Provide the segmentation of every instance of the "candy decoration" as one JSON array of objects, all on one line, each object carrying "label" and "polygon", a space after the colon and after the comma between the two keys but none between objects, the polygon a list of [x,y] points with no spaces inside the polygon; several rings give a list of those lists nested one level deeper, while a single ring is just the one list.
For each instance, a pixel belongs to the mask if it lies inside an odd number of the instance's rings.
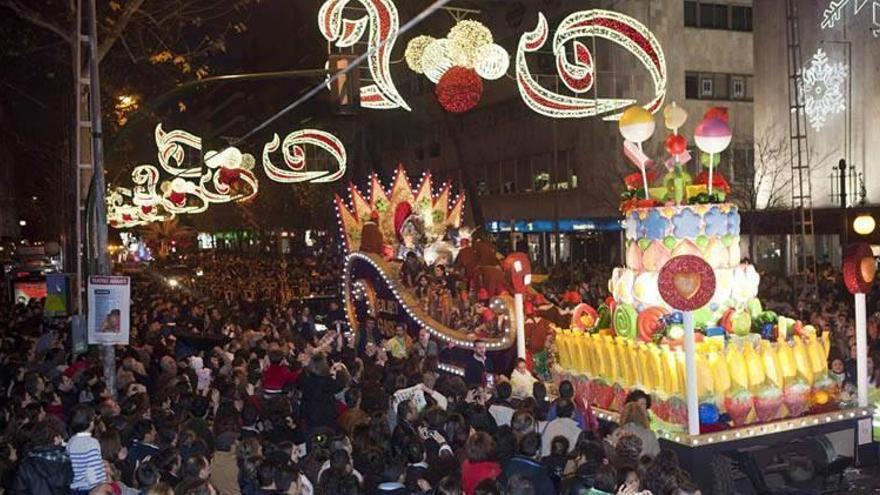
[{"label": "candy decoration", "polygon": [[686,151],[687,147],[687,140],[682,136],[677,134],[673,134],[668,136],[665,142],[665,147],[668,153],[673,156],[682,154]]},{"label": "candy decoration", "polygon": [[690,311],[700,308],[708,303],[715,291],[715,277],[711,266],[698,256],[688,255],[671,258],[661,270],[658,283],[660,292],[665,302],[674,308],[683,311]]},{"label": "candy decoration", "polygon": [[620,304],[614,312],[613,321],[615,333],[617,335],[629,339],[635,339],[637,332],[637,313],[631,304]]},{"label": "candy decoration", "polygon": [[655,306],[647,308],[638,314],[637,323],[639,340],[646,342],[652,342],[654,334],[664,327],[663,317],[667,311],[661,307]]},{"label": "candy decoration", "polygon": [[708,191],[711,197],[713,190],[713,165],[714,155],[721,152],[729,146],[732,138],[732,134],[730,128],[726,122],[718,118],[705,118],[697,127],[695,131],[695,141],[699,149],[710,155],[709,162],[709,170]]},{"label": "candy decoration", "polygon": [[588,330],[594,328],[598,322],[599,316],[597,311],[591,306],[585,303],[581,303],[576,307],[572,316],[572,327],[582,331]]},{"label": "candy decoration", "polygon": [[875,277],[877,269],[877,265],[869,245],[865,243],[858,243],[848,246],[844,254],[843,267],[843,276],[844,282],[848,290],[853,294],[862,293],[867,293],[870,289]]},{"label": "candy decoration", "polygon": [[672,102],[663,109],[665,127],[673,132],[674,136],[678,134],[678,129],[684,125],[688,117],[686,110],[678,106],[676,102]]},{"label": "candy decoration", "polygon": [[[642,143],[647,140],[653,135],[655,128],[655,123],[652,114],[640,106],[631,106],[624,111],[619,120],[619,130],[622,136],[628,141],[637,144],[639,153],[643,155],[642,147]],[[639,167],[642,175],[645,194],[645,199],[649,199],[649,186],[646,171],[646,160],[642,159],[637,161]]]},{"label": "candy decoration", "polygon": [[699,407],[699,414],[700,424],[705,425],[713,425],[718,423],[720,416],[718,408],[715,404],[709,403],[702,403]]},{"label": "candy decoration", "polygon": [[621,135],[627,140],[635,143],[640,144],[649,139],[653,134],[655,130],[655,122],[652,115],[646,110],[639,106],[631,106],[623,112],[618,123]]},{"label": "candy decoration", "polygon": [[750,315],[747,311],[736,311],[732,316],[730,321],[732,330],[736,335],[743,336],[747,335],[751,332],[752,319]]}]

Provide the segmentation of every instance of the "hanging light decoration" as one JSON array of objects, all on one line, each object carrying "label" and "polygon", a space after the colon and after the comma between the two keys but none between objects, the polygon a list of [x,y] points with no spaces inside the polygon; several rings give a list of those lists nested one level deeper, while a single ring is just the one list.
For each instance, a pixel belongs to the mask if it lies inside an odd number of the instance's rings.
[{"label": "hanging light decoration", "polygon": [[451,28],[447,36],[450,42],[449,49],[449,53],[454,65],[461,66],[467,68],[473,68],[475,64],[477,51],[481,47],[485,45],[492,44],[494,40],[491,32],[487,27],[478,21],[470,20],[464,20],[459,22]]},{"label": "hanging light decoration", "polygon": [[449,55],[449,39],[437,39],[426,46],[422,54],[421,61],[421,67],[426,77],[436,84],[440,79],[453,65],[452,61]]},{"label": "hanging light decoration", "polygon": [[431,44],[436,39],[427,35],[421,35],[412,39],[407,45],[405,52],[405,59],[409,68],[414,72],[418,74],[423,74],[424,70],[422,64],[422,57],[427,46]]},{"label": "hanging light decoration", "polygon": [[494,43],[490,43],[482,46],[476,50],[476,59],[474,67],[477,73],[481,78],[489,80],[495,80],[499,79],[505,75],[510,65],[509,55],[504,48]]},{"label": "hanging light decoration", "polygon": [[438,82],[435,93],[441,106],[446,110],[452,113],[462,113],[474,108],[479,102],[483,90],[482,80],[474,70],[457,66],[448,70]]}]

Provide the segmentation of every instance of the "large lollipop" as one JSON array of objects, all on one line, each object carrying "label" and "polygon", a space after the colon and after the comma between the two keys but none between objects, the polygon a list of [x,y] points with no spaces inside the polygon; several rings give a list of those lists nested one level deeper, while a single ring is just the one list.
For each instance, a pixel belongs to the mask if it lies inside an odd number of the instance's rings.
[{"label": "large lollipop", "polygon": [[723,151],[729,146],[732,138],[731,130],[727,122],[716,116],[707,115],[697,126],[695,132],[695,141],[698,148],[702,151],[709,154],[709,169],[708,192],[711,197],[713,190],[713,177],[714,155]]},{"label": "large lollipop", "polygon": [[[631,106],[624,111],[619,120],[619,131],[626,141],[624,148],[627,155],[639,168],[642,175],[645,194],[645,199],[649,199],[649,188],[646,171],[646,167],[650,166],[651,162],[644,153],[642,147],[642,143],[647,140],[653,135],[655,128],[655,123],[652,114],[640,106]],[[632,142],[638,149],[633,149]]]}]

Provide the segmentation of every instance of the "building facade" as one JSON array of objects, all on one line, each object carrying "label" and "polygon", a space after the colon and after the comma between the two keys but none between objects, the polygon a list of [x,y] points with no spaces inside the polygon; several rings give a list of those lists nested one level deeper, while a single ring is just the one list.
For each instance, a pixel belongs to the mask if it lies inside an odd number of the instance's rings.
[{"label": "building facade", "polygon": [[[575,11],[599,8],[617,11],[635,18],[653,32],[664,50],[667,70],[666,103],[677,102],[690,116],[682,132],[693,147],[693,129],[710,106],[727,106],[735,140],[723,156],[720,168],[734,185],[747,179],[752,160],[754,75],[751,1],[634,0],[607,2],[549,1],[532,8],[512,5],[506,10],[486,10],[473,17],[491,28],[497,42],[510,51],[512,64],[506,79],[485,82],[480,106],[458,117],[442,112],[433,94],[434,85],[422,77],[414,79],[412,91],[421,95],[405,129],[380,127],[382,164],[404,164],[410,169],[431,170],[436,177],[471,186],[470,205],[480,210],[487,229],[500,234],[499,241],[523,251],[526,243],[534,260],[550,263],[559,259],[609,257],[619,243],[618,200],[623,188],[622,178],[636,170],[622,155],[622,142],[616,122],[598,118],[556,119],[543,116],[529,109],[518,94],[513,65],[520,34],[535,28],[539,10],[547,17],[551,36],[561,20]],[[591,52],[595,68],[594,95],[598,97],[634,98],[643,103],[652,99],[654,87],[650,75],[627,50],[604,39],[583,38]],[[549,41],[540,53],[528,55],[529,67],[544,87],[566,94],[558,78]],[[665,156],[662,113],[657,115],[655,136],[644,147],[649,156],[659,159]]]}]

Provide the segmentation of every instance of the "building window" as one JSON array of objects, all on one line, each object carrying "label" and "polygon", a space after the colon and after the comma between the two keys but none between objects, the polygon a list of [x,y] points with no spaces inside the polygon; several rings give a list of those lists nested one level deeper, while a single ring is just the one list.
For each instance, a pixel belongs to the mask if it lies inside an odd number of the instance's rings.
[{"label": "building window", "polygon": [[730,81],[730,87],[731,99],[739,100],[744,99],[746,94],[745,87],[745,78],[741,76],[731,76]]},{"label": "building window", "polygon": [[684,3],[684,25],[688,27],[699,27],[697,15],[697,2],[692,0],[686,0]]},{"label": "building window", "polygon": [[731,29],[739,31],[752,31],[752,7],[746,6],[731,6]]},{"label": "building window", "polygon": [[713,90],[714,84],[714,79],[710,76],[701,76],[700,81],[700,97],[704,99],[712,99],[714,94]]},{"label": "building window", "polygon": [[715,2],[693,0],[684,0],[684,26],[689,27],[695,27],[707,29],[718,29],[742,31],[752,31],[752,7],[732,4],[723,1]]},{"label": "building window", "polygon": [[688,99],[699,99],[699,76],[695,73],[686,73],[685,78],[685,97]]},{"label": "building window", "polygon": [[685,98],[692,99],[752,101],[752,76],[739,74],[733,74],[698,72],[685,72]]}]

